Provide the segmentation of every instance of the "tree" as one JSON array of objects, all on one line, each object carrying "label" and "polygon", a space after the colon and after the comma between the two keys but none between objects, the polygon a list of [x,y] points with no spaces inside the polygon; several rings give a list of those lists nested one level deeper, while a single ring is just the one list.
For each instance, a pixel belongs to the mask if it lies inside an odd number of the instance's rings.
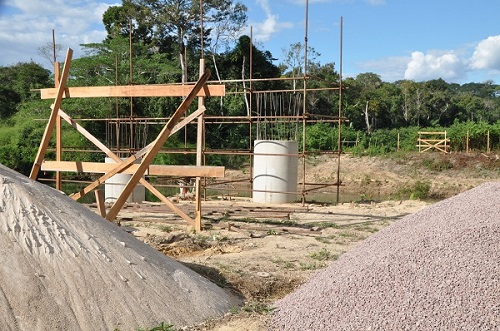
[{"label": "tree", "polygon": [[365,122],[366,127],[366,131],[369,135],[372,132],[374,123],[374,117],[372,113],[377,113],[379,106],[379,101],[376,97],[375,91],[382,85],[382,81],[379,75],[372,73],[363,73],[356,76],[355,83],[359,88],[360,93],[360,97],[358,103],[361,107]]},{"label": "tree", "polygon": [[29,99],[37,99],[38,95],[32,90],[38,88],[47,87],[50,83],[50,71],[44,68],[35,62],[31,61],[26,63],[18,63],[15,65],[8,67],[0,67],[0,86],[13,90],[19,95],[22,101]]},{"label": "tree", "polygon": [[43,46],[38,47],[37,50],[38,54],[45,59],[50,63],[51,67],[53,67],[56,60],[57,61],[58,56],[62,50],[62,46],[61,44],[57,44],[53,45],[50,41]]},{"label": "tree", "polygon": [[12,115],[16,110],[16,106],[21,100],[19,94],[12,90],[6,87],[0,86],[0,119],[4,119]]},{"label": "tree", "polygon": [[182,82],[186,82],[188,73],[186,61],[187,49],[200,49],[201,41],[201,13],[200,2],[203,6],[204,42],[209,41],[213,29],[216,38],[215,49],[224,36],[233,36],[235,31],[239,31],[246,21],[246,7],[239,2],[235,3],[230,0],[206,0],[202,1],[188,0],[127,0],[126,3],[135,8],[140,8],[133,10],[136,14],[140,13],[141,20],[136,19],[148,25],[149,35],[153,44],[161,49],[165,46],[165,42],[176,44],[175,51],[178,56],[182,74]]}]

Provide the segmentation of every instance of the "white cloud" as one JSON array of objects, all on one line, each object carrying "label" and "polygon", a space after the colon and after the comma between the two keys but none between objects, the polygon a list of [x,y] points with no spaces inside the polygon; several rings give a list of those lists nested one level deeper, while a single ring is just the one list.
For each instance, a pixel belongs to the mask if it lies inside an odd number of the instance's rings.
[{"label": "white cloud", "polygon": [[357,64],[357,66],[361,72],[372,72],[380,75],[382,80],[388,82],[392,82],[403,79],[405,71],[411,58],[402,56],[400,57],[388,57],[376,60],[367,61]]},{"label": "white cloud", "polygon": [[[70,47],[74,50],[74,58],[80,56],[81,52],[79,44],[93,42],[100,42],[107,36],[102,23],[102,15],[107,8],[112,5],[121,5],[121,1],[117,1],[113,4],[106,3],[102,0],[78,0],[74,1],[54,0],[8,0],[0,2],[0,48],[4,50],[0,59],[0,65],[9,65],[32,60],[48,67],[49,63],[38,55],[38,48],[52,42],[52,30],[55,30],[56,43],[61,44],[64,50]],[[63,61],[64,51],[57,60]]]},{"label": "white cloud", "polygon": [[452,51],[431,51],[426,54],[416,51],[411,54],[411,59],[408,64],[404,74],[404,79],[422,81],[441,78],[447,81],[455,81],[463,77],[467,68],[466,61],[460,58],[457,54]]},{"label": "white cloud", "polygon": [[471,69],[475,69],[500,70],[500,35],[495,36],[491,36],[479,42],[476,47],[471,59]]},{"label": "white cloud", "polygon": [[262,22],[251,23],[255,30],[255,39],[260,42],[266,42],[270,40],[273,36],[282,30],[292,28],[294,24],[287,22],[279,22],[279,15],[273,14],[270,6],[268,0],[257,0],[257,2],[260,6],[264,12],[266,17]]}]

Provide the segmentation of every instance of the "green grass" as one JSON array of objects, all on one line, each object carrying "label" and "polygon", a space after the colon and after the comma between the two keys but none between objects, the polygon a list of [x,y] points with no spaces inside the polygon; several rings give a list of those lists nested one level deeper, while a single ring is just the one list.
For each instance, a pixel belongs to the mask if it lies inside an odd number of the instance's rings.
[{"label": "green grass", "polygon": [[272,307],[265,303],[261,302],[247,302],[243,307],[239,308],[235,308],[231,309],[231,313],[235,314],[239,312],[256,313],[262,315],[268,314],[272,313],[275,308]]},{"label": "green grass", "polygon": [[272,262],[278,266],[287,269],[295,269],[296,267],[296,266],[293,262],[282,260],[284,259],[279,258],[276,258],[271,260],[271,262]]},{"label": "green grass", "polygon": [[328,260],[331,258],[331,254],[330,251],[325,248],[322,248],[320,251],[312,253],[308,256],[315,260],[322,261]]},{"label": "green grass", "polygon": [[158,228],[160,231],[169,233],[172,232],[173,228],[171,226],[163,225],[159,225]]},{"label": "green grass", "polygon": [[324,268],[327,265],[323,262],[313,262],[311,263],[300,263],[300,269],[304,271],[305,270],[315,270]]}]

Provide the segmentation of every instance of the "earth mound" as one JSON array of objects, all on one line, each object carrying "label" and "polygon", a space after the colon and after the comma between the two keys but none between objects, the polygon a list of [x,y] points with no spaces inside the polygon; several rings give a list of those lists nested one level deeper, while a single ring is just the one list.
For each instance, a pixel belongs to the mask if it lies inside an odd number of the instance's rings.
[{"label": "earth mound", "polygon": [[277,302],[270,329],[275,330],[495,330],[500,326],[500,252],[499,248],[500,228],[500,182],[490,182],[432,205],[404,218],[365,240],[343,255],[329,267],[317,273],[296,291]]},{"label": "earth mound", "polygon": [[0,330],[134,330],[157,325],[162,322],[173,324],[177,327],[198,324],[209,318],[219,317],[240,303],[240,299],[209,281],[180,263],[160,253],[88,209],[59,192],[0,165],[0,315]]}]

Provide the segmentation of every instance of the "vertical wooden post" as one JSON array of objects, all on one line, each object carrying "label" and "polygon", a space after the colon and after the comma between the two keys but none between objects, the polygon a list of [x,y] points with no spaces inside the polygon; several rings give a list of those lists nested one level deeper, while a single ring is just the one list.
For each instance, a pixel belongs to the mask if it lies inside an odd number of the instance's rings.
[{"label": "vertical wooden post", "polygon": [[400,149],[400,133],[398,130],[397,137],[397,151],[401,150]]},{"label": "vertical wooden post", "polygon": [[[204,140],[204,119],[202,113],[197,120],[197,137],[196,160],[196,165],[201,167],[202,163],[202,156]],[[195,218],[195,231],[201,232],[202,228],[201,221],[201,177],[196,177],[195,186],[195,199],[196,203]],[[200,77],[204,74],[205,68],[205,63],[204,58],[200,59],[200,64],[199,73]],[[198,109],[205,107],[205,97],[198,97]]]},{"label": "vertical wooden post", "polygon": [[466,135],[466,153],[469,153],[469,130],[467,130]]},{"label": "vertical wooden post", "polygon": [[421,143],[422,145],[421,138],[421,133],[419,132],[418,142],[419,154],[421,151]]},{"label": "vertical wooden post", "polygon": [[[56,160],[61,162],[62,158],[62,120],[58,112],[56,123]],[[54,84],[55,88],[58,88],[60,83],[60,63],[56,61],[54,64]],[[62,191],[62,181],[61,172],[57,170],[56,175],[56,183],[55,185],[56,189]]]},{"label": "vertical wooden post", "polygon": [[446,138],[446,131],[444,131],[444,152],[447,153],[448,153],[448,146],[445,144],[447,143]]},{"label": "vertical wooden post", "polygon": [[490,152],[490,130],[488,130],[487,133],[487,154],[490,154],[491,150]]},{"label": "vertical wooden post", "polygon": [[96,201],[98,210],[100,215],[104,218],[106,217],[105,199],[104,196],[103,191],[100,189],[96,189],[95,192]]}]

